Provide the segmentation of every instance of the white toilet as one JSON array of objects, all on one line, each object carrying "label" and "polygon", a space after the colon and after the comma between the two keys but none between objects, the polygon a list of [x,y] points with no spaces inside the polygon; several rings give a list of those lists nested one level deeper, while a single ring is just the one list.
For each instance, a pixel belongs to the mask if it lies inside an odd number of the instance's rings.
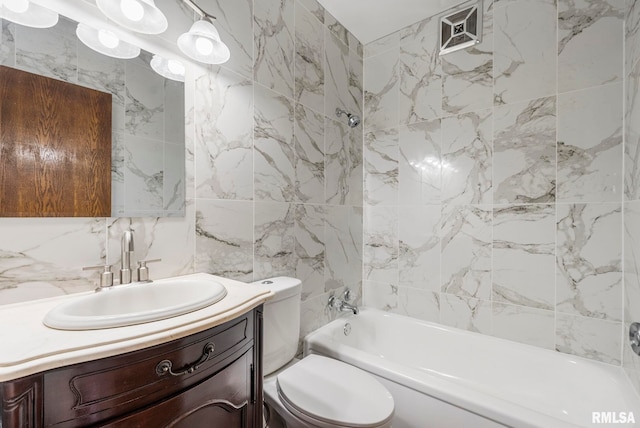
[{"label": "white toilet", "polygon": [[360,369],[337,360],[317,355],[310,355],[300,360],[294,359],[298,343],[300,320],[301,281],[295,278],[277,277],[254,283],[268,288],[276,295],[264,305],[264,338],[263,345],[264,394],[266,403],[265,416],[269,428],[297,428],[310,427],[333,428],[337,427],[352,428],[389,428],[394,411],[394,401],[388,390],[371,375]]}]

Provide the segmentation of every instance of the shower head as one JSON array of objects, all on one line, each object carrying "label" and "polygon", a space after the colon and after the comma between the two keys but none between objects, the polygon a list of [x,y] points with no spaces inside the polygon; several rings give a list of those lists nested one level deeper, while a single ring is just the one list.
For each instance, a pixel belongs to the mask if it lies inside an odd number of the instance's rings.
[{"label": "shower head", "polygon": [[360,124],[361,120],[359,116],[349,113],[339,108],[336,108],[336,116],[339,117],[343,114],[347,115],[348,121],[348,126],[352,128],[356,127]]}]

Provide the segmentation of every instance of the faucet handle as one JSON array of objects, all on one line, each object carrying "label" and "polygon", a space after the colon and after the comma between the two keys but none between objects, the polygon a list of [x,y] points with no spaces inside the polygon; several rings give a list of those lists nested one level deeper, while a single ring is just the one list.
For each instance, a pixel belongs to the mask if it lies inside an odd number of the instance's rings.
[{"label": "faucet handle", "polygon": [[149,270],[147,266],[145,265],[148,263],[160,262],[162,260],[160,259],[151,259],[149,260],[142,260],[137,262],[137,280],[140,282],[145,282],[150,281],[149,278]]},{"label": "faucet handle", "polygon": [[100,275],[100,278],[98,290],[103,288],[107,288],[113,286],[113,272],[111,271],[112,267],[111,265],[100,265],[96,266],[89,266],[81,268],[83,271],[92,270],[103,270]]},{"label": "faucet handle", "polygon": [[350,289],[348,288],[346,288],[343,294],[343,300],[348,303],[349,302],[351,301],[352,297],[352,293]]}]

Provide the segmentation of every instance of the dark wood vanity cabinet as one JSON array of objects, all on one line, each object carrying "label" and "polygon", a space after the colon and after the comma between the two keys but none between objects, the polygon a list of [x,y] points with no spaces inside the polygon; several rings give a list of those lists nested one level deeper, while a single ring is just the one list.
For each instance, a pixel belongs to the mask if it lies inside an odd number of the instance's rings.
[{"label": "dark wood vanity cabinet", "polygon": [[192,428],[209,427],[230,428],[239,427],[262,428],[262,377],[261,358],[262,306],[221,325],[193,335],[149,348],[112,357],[59,368],[42,373],[0,384],[0,397],[2,401],[2,428],[47,427],[81,427],[88,426],[118,428],[144,428],[175,427]]}]

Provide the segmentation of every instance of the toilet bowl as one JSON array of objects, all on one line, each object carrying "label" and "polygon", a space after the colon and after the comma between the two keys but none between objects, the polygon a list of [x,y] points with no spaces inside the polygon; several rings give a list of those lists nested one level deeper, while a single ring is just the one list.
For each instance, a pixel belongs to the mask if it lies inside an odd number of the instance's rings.
[{"label": "toilet bowl", "polygon": [[340,361],[318,355],[310,355],[298,361],[293,358],[297,349],[299,331],[301,282],[295,278],[280,277],[256,282],[255,284],[269,287],[276,295],[265,304],[263,312],[264,326],[264,394],[269,428],[304,428],[308,427],[331,428],[390,428],[394,410],[394,401],[388,390],[374,377],[360,369]]}]

